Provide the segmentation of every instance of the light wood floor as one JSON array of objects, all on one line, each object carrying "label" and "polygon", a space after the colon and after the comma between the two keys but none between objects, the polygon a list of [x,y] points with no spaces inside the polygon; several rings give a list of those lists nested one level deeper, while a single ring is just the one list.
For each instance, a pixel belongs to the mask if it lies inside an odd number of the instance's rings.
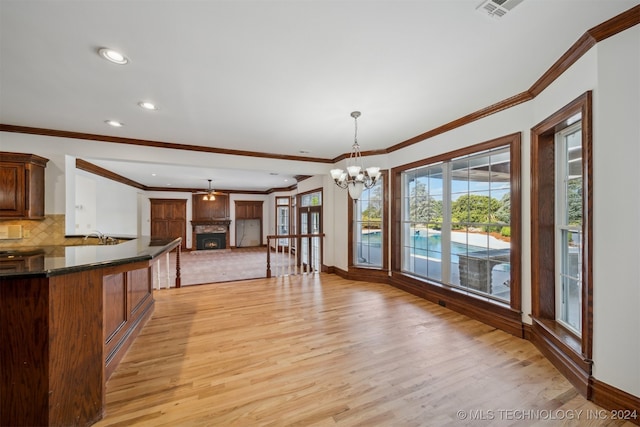
[{"label": "light wood floor", "polygon": [[223,283],[155,291],[156,305],[154,314],[107,383],[106,416],[96,426],[252,426],[256,425],[355,426],[539,425],[544,426],[569,425],[582,426],[625,425],[605,418],[607,413],[578,395],[564,377],[528,342],[391,287],[379,284],[343,280],[334,275],[324,274]]}]

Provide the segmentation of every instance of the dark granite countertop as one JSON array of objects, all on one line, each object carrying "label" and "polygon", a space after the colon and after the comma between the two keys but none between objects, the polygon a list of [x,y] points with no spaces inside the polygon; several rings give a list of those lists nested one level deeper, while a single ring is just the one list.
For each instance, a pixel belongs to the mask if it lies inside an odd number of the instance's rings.
[{"label": "dark granite countertop", "polygon": [[47,277],[98,268],[154,259],[180,245],[182,238],[159,240],[153,240],[149,237],[139,237],[114,245],[43,246],[39,247],[21,247],[0,249],[0,280],[7,278]]}]

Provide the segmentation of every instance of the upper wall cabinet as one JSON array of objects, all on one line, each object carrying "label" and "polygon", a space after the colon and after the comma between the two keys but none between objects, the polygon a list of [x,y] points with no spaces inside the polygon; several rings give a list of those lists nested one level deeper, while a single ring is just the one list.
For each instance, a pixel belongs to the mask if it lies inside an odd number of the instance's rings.
[{"label": "upper wall cabinet", "polygon": [[235,220],[246,219],[262,219],[263,203],[262,201],[235,201]]},{"label": "upper wall cabinet", "polygon": [[225,194],[215,194],[215,200],[203,200],[203,195],[193,195],[192,199],[193,219],[198,220],[223,219],[229,219],[229,197]]},{"label": "upper wall cabinet", "polygon": [[0,152],[0,219],[44,219],[45,169],[48,159],[31,154]]}]

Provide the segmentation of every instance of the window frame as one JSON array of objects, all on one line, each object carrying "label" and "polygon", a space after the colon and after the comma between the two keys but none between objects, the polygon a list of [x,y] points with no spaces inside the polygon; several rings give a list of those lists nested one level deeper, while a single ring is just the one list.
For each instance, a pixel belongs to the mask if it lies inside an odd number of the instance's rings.
[{"label": "window frame", "polygon": [[[392,251],[391,262],[392,284],[408,291],[470,315],[517,336],[523,336],[521,313],[521,197],[521,132],[511,134],[397,167],[392,170],[392,226],[391,231]],[[467,292],[462,292],[455,288],[439,282],[411,275],[402,271],[401,245],[402,227],[402,172],[422,166],[430,165],[497,148],[508,145],[510,160],[511,235],[510,263],[511,267],[511,285],[510,298],[508,302],[487,299]]]},{"label": "window frame", "polygon": [[348,209],[349,227],[348,234],[350,237],[348,244],[349,257],[348,258],[348,266],[349,270],[359,271],[363,274],[368,272],[375,274],[374,271],[383,271],[386,276],[389,264],[388,237],[388,220],[387,216],[389,203],[389,187],[388,178],[389,174],[387,170],[380,170],[382,186],[382,205],[381,238],[382,262],[381,267],[368,265],[358,264],[355,259],[355,242],[357,238],[357,228],[355,225],[356,221],[355,216],[358,210],[354,208],[356,203],[349,197]]},{"label": "window frame", "polygon": [[[292,234],[291,220],[292,208],[292,196],[276,196],[275,201],[275,226],[276,236],[281,235],[285,235]],[[280,227],[284,224],[281,224],[280,219],[280,211],[285,208],[286,214],[286,233],[280,233]],[[288,246],[288,239],[276,239],[277,244],[279,249]],[[286,200],[286,203],[279,203],[284,200]]]},{"label": "window frame", "polygon": [[[427,262],[422,266],[427,269],[422,275],[416,271],[415,259],[403,259],[402,272],[419,276],[427,280],[437,281],[458,291],[503,304],[510,303],[510,285],[507,299],[492,290],[493,267],[506,261],[504,251],[508,248],[507,256],[510,260],[511,248],[510,242],[490,249],[488,242],[492,227],[511,227],[511,223],[504,224],[492,217],[491,205],[496,198],[491,196],[505,191],[500,181],[490,174],[485,181],[473,178],[473,171],[484,166],[499,175],[500,165],[510,162],[510,146],[508,144],[407,170],[403,174],[403,196],[404,200],[402,246],[404,255],[421,252],[426,257],[439,259],[440,262]],[[454,212],[454,207],[459,206],[458,201],[468,208],[471,203],[478,202],[477,197],[487,198],[486,212],[487,218],[482,220],[476,216],[472,218],[467,210],[467,217],[461,217],[459,210]],[[411,214],[412,206],[424,206],[425,199],[440,205],[441,218],[431,216],[434,212],[416,211],[416,218]],[[416,246],[418,239],[424,244],[424,240],[439,239],[441,245],[433,250]],[[486,237],[486,255],[480,258],[480,252],[468,253],[476,245],[481,245]],[[487,275],[477,274],[475,267],[485,265]],[[462,266],[463,260],[457,257],[463,257],[467,263],[476,266],[469,269],[454,266]],[[507,193],[511,196],[511,173],[509,164],[509,187]],[[428,223],[426,231],[419,227]],[[486,229],[478,235],[478,227]],[[467,274],[463,285],[463,269]],[[430,270],[430,266],[434,268],[435,276]],[[464,235],[464,244],[460,239]],[[464,246],[465,252],[459,252]],[[421,188],[425,193],[418,193]]]},{"label": "window frame", "polygon": [[[532,312],[531,339],[551,361],[583,395],[589,394],[592,366],[593,326],[593,280],[592,239],[593,214],[592,94],[589,90],[531,129],[531,276]],[[555,166],[555,136],[558,131],[567,127],[567,122],[579,112],[582,116],[582,169],[583,175],[582,198],[582,278],[581,337],[577,335],[556,321],[555,203],[555,175],[547,172]]]}]

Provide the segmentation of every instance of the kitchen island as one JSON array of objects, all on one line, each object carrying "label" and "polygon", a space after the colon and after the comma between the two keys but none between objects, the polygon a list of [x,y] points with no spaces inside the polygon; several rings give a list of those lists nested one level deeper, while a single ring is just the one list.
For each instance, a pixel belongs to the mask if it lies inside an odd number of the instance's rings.
[{"label": "kitchen island", "polygon": [[[113,245],[47,246],[0,250],[0,397],[0,425],[90,425],[102,418],[104,409],[105,383],[133,341],[152,314],[154,305],[152,269],[162,255],[176,249],[179,257],[181,238],[170,240],[153,240],[143,237]],[[179,286],[179,261],[176,273],[176,286]]]}]

